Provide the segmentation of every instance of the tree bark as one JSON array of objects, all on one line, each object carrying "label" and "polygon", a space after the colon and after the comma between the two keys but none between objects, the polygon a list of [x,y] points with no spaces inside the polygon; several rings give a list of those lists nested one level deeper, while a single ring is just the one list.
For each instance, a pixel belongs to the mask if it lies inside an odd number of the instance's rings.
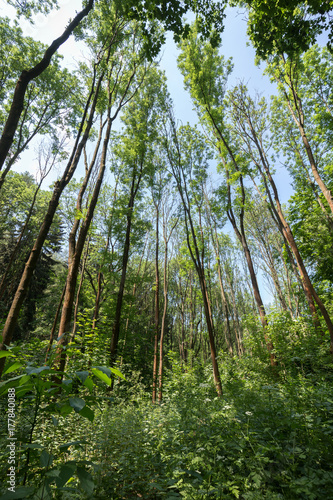
[{"label": "tree bark", "polygon": [[155,319],[155,325],[154,348],[153,371],[153,383],[152,402],[155,403],[156,402],[157,388],[158,348],[160,334],[159,319],[160,321],[159,298],[159,289],[160,285],[159,280],[159,201],[155,202],[156,216],[156,236],[155,259]]}]

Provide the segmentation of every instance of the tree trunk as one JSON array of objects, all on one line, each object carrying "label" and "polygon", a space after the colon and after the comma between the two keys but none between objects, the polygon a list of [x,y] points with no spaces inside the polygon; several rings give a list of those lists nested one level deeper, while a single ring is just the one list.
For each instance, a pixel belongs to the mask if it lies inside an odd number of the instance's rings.
[{"label": "tree trunk", "polygon": [[160,315],[159,306],[159,248],[159,202],[155,202],[156,214],[156,239],[155,262],[155,325],[154,348],[153,371],[153,383],[152,402],[155,403],[156,401],[157,387],[157,375],[158,353],[158,345],[160,333],[159,322]]},{"label": "tree trunk", "polygon": [[75,338],[77,327],[77,318],[78,314],[79,302],[81,291],[83,285],[85,270],[86,263],[89,251],[89,245],[90,239],[88,238],[85,252],[82,265],[81,274],[80,280],[76,295],[74,311],[74,316],[73,327],[71,336],[70,341],[73,342]]},{"label": "tree trunk", "polygon": [[[333,325],[328,313],[323,303],[316,292],[309,277],[303,261],[300,254],[291,229],[284,216],[280,202],[275,182],[272,176],[267,162],[263,152],[258,143],[257,147],[261,157],[261,161],[273,191],[274,195],[276,209],[283,231],[284,236],[288,242],[296,261],[302,281],[303,286],[308,302],[315,326],[320,329],[320,325],[313,299],[315,300],[325,320],[330,336],[330,351],[333,355]],[[264,173],[260,167],[260,173],[264,178]]]},{"label": "tree trunk", "polygon": [[[227,212],[227,216],[233,227],[236,235],[242,246],[250,275],[251,284],[255,300],[259,313],[260,319],[264,332],[267,349],[269,353],[271,366],[275,366],[277,364],[275,354],[273,354],[273,344],[268,338],[265,331],[268,323],[267,322],[266,314],[263,302],[261,296],[254,268],[251,254],[247,242],[244,227],[244,216],[245,194],[242,175],[239,176],[242,196],[242,205],[239,218],[240,220],[240,229],[238,228],[232,207],[231,198],[231,188],[228,181],[228,192],[229,208]],[[230,173],[226,170],[228,178]]]},{"label": "tree trunk", "polygon": [[62,293],[57,309],[51,330],[49,342],[45,357],[45,364],[48,362],[51,349],[54,341],[54,337],[57,325],[58,319],[60,312],[66,289],[66,284],[63,289]]},{"label": "tree trunk", "polygon": [[125,240],[122,261],[122,272],[118,291],[114,323],[113,325],[111,342],[110,347],[110,367],[114,366],[117,356],[120,331],[121,314],[126,277],[130,246],[130,240],[132,221],[135,198],[139,188],[142,176],[142,170],[143,166],[141,163],[138,179],[136,179],[136,171],[133,175],[127,213],[127,222]]}]

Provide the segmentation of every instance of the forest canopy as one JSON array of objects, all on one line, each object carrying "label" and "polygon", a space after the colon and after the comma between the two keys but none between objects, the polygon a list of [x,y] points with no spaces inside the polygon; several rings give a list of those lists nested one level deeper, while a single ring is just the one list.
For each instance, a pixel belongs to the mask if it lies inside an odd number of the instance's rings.
[{"label": "forest canopy", "polygon": [[[331,52],[332,2],[260,1],[250,2],[87,0],[63,28],[63,32],[48,45],[24,33],[21,23],[62,8],[62,1],[8,1],[17,14],[0,18],[0,369],[1,444],[4,452],[0,462],[2,499],[209,499],[329,499],[333,488],[332,458],[333,364],[333,190],[332,119],[333,57]],[[249,37],[263,70],[276,87],[271,97],[250,91],[245,78],[231,85],[234,61],[223,54],[224,29],[230,8],[246,10]],[[170,31],[176,41],[178,70],[196,116],[195,125],[176,112],[167,73],[161,69],[160,55]],[[73,65],[66,64],[58,50],[66,51],[72,38],[80,45],[83,56]],[[327,33],[328,43],[321,46],[319,34]],[[289,187],[292,195],[286,201],[283,185]]]}]

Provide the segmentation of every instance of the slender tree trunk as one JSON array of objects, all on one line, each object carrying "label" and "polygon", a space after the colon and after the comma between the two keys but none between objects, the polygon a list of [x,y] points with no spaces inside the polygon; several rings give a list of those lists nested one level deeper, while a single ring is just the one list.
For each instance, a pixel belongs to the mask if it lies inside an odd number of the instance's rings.
[{"label": "slender tree trunk", "polygon": [[158,345],[160,333],[160,329],[159,322],[160,318],[159,301],[159,289],[160,285],[159,280],[159,202],[156,202],[155,206],[156,210],[156,238],[155,261],[155,325],[154,348],[153,371],[153,385],[152,402],[155,403],[156,402],[157,388],[158,350]]},{"label": "slender tree trunk", "polygon": [[[239,177],[240,183],[242,200],[241,201],[242,205],[240,217],[240,231],[238,230],[235,218],[232,211],[231,196],[231,189],[229,181],[229,173],[226,161],[221,151],[221,147],[217,145],[220,157],[225,167],[227,176],[228,189],[229,209],[227,213],[229,219],[243,248],[245,256],[249,269],[252,286],[262,325],[264,330],[267,325],[267,321],[264,306],[260,294],[258,285],[254,271],[251,255],[247,243],[245,235],[243,221],[244,215],[245,193],[243,182],[243,178],[235,157],[228,143],[211,112],[210,107],[206,103],[206,109],[212,124],[214,131],[217,140],[222,142],[228,153],[236,171],[241,176]],[[272,353],[273,347],[272,341],[268,340],[266,334],[265,335],[267,348],[269,352],[271,365],[276,365],[275,355]]]},{"label": "slender tree trunk", "polygon": [[[254,297],[259,313],[260,319],[264,332],[267,349],[269,353],[271,366],[276,366],[276,358],[272,351],[273,351],[273,345],[266,335],[267,320],[264,305],[261,296],[254,268],[251,254],[247,242],[244,227],[244,216],[245,194],[242,175],[240,175],[240,182],[242,197],[242,205],[239,217],[240,221],[240,229],[238,228],[232,207],[231,198],[231,188],[228,182],[228,190],[229,208],[227,212],[227,215],[234,229],[235,233],[241,244],[243,249],[250,276]],[[229,172],[227,171],[227,176],[229,176]]]},{"label": "slender tree trunk", "polygon": [[[176,226],[178,219],[177,220],[171,229],[169,236],[167,236],[167,222],[164,216],[164,210],[163,212],[163,228],[164,250],[164,257],[163,280],[163,296],[164,298],[163,311],[161,323],[161,327],[159,357],[159,372],[158,376],[159,380],[159,393],[158,397],[160,404],[163,396],[163,351],[165,332],[166,326],[166,320],[168,305],[168,247],[169,241],[173,231]],[[171,350],[172,348],[172,338],[171,340]]]},{"label": "slender tree trunk", "polygon": [[88,255],[89,251],[89,244],[90,240],[88,236],[88,238],[86,248],[82,264],[81,275],[79,284],[76,295],[74,311],[73,327],[70,341],[73,342],[75,338],[77,327],[77,320],[80,296],[84,280],[85,268]]},{"label": "slender tree trunk", "polygon": [[[213,371],[215,385],[219,398],[223,395],[221,382],[218,365],[216,358],[217,356],[214,335],[214,328],[212,320],[212,316],[203,264],[203,258],[204,246],[201,254],[197,241],[197,234],[193,223],[191,211],[191,203],[189,199],[187,188],[187,180],[184,171],[182,167],[176,128],[173,119],[171,119],[172,132],[176,147],[178,157],[176,162],[168,150],[170,163],[184,209],[187,245],[193,262],[195,266],[199,281],[204,305],[204,310],[208,333]],[[190,234],[192,238],[192,244],[190,240]]]},{"label": "slender tree trunk", "polygon": [[63,289],[62,293],[57,309],[51,330],[49,342],[45,357],[45,365],[48,361],[50,353],[54,340],[55,333],[59,316],[66,289],[66,284]]},{"label": "slender tree trunk", "polygon": [[[314,322],[314,325],[320,328],[320,325],[313,299],[315,300],[325,320],[330,336],[330,351],[333,355],[333,325],[325,306],[316,292],[309,277],[303,261],[300,254],[291,229],[284,216],[280,202],[275,182],[271,174],[268,163],[259,144],[258,143],[257,148],[261,157],[261,161],[268,179],[273,190],[276,210],[281,224],[284,236],[288,242],[296,261],[302,281],[303,286]],[[264,178],[264,173],[260,167],[260,173]]]},{"label": "slender tree trunk", "polygon": [[[124,338],[122,349],[122,353],[120,361],[120,366],[122,366],[123,362],[123,357],[126,344],[128,328],[129,324],[130,317],[130,313],[132,308],[133,302],[131,302],[128,316],[126,320],[126,322]],[[146,249],[146,247],[148,239],[149,232],[148,230],[147,234],[142,254],[140,260],[137,273],[136,276],[139,277],[141,269],[143,259]],[[134,299],[136,292],[136,288],[137,286],[135,282],[133,286],[132,296]]]},{"label": "slender tree trunk", "polygon": [[163,311],[161,323],[161,330],[159,356],[159,394],[158,398],[160,403],[162,401],[163,387],[163,347],[165,331],[166,319],[168,304],[168,281],[167,277],[168,255],[168,249],[167,244],[165,245],[164,258],[163,285],[163,292],[164,298]]},{"label": "slender tree trunk", "polygon": [[142,176],[142,172],[143,164],[141,164],[139,175],[137,180],[136,171],[133,175],[127,213],[127,222],[125,240],[122,261],[122,272],[118,291],[114,323],[113,325],[110,349],[110,366],[114,366],[116,361],[120,331],[121,315],[124,291],[126,279],[128,259],[129,259],[130,239],[135,198],[139,188]]},{"label": "slender tree trunk", "polygon": [[211,226],[213,245],[215,253],[218,273],[219,282],[222,302],[222,304],[224,311],[226,330],[226,341],[229,353],[233,356],[233,349],[230,322],[229,318],[230,314],[227,300],[225,292],[222,278],[220,256],[220,250],[218,237],[216,225],[216,221],[214,219],[214,234],[213,231],[213,227]]},{"label": "slender tree trunk", "polygon": [[242,342],[242,338],[241,327],[239,321],[239,314],[238,307],[236,301],[235,293],[231,280],[228,275],[228,273],[226,270],[225,274],[227,283],[228,283],[230,291],[230,294],[232,302],[233,322],[236,341],[237,348],[237,352],[238,356],[242,355],[244,351]]}]

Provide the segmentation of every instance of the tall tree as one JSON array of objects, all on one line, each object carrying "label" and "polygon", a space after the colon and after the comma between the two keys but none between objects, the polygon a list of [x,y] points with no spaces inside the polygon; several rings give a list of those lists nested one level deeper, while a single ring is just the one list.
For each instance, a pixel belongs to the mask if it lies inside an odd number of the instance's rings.
[{"label": "tall tree", "polygon": [[248,33],[259,57],[264,58],[271,54],[278,53],[286,53],[290,55],[307,50],[310,46],[314,44],[318,36],[327,30],[329,35],[329,40],[328,45],[330,48],[333,38],[333,24],[331,16],[333,7],[331,1],[323,2],[320,0],[308,0],[304,1],[294,0],[289,0],[285,1],[275,0],[268,2],[264,0],[246,0],[241,2],[238,0],[232,5],[239,4],[246,5],[249,10]]},{"label": "tall tree", "polygon": [[[330,127],[323,127],[325,119],[327,116],[327,104],[313,99],[312,95],[309,96],[309,90],[307,87],[307,83],[303,78],[303,72],[306,68],[302,58],[295,56],[295,58],[286,58],[283,54],[279,58],[275,58],[268,66],[267,70],[271,76],[278,82],[279,98],[276,106],[284,105],[288,110],[296,127],[298,134],[296,134],[293,128],[288,127],[288,135],[286,139],[287,144],[291,142],[298,162],[303,170],[309,176],[306,163],[310,165],[311,173],[315,182],[318,186],[324,197],[330,209],[330,217],[332,220],[333,212],[333,201],[330,189],[325,181],[325,173],[324,168],[331,154],[327,152],[327,146],[331,150],[330,133],[327,138],[323,130],[332,128]],[[301,148],[295,139],[295,135],[299,135],[301,139]],[[301,152],[303,148],[306,155],[306,159],[304,162]],[[277,115],[277,122],[282,121]],[[284,134],[281,129],[278,135]],[[318,51],[318,57],[321,57]],[[281,114],[281,108],[278,113]],[[327,62],[333,63],[326,59]]]},{"label": "tall tree", "polygon": [[12,101],[6,122],[5,122],[0,140],[0,169],[2,169],[7,157],[9,151],[12,145],[21,115],[24,109],[24,101],[29,83],[43,73],[49,66],[52,58],[62,44],[66,42],[75,29],[80,23],[89,13],[93,9],[94,0],[89,0],[86,6],[82,9],[68,25],[61,36],[54,40],[52,44],[46,49],[42,58],[32,67],[28,69],[23,69],[17,81]]},{"label": "tall tree", "polygon": [[[24,101],[29,83],[39,77],[49,66],[52,58],[58,50],[74,32],[82,36],[84,21],[93,9],[99,14],[107,15],[110,9],[115,9],[122,18],[128,21],[135,20],[140,24],[145,42],[145,50],[150,58],[156,56],[165,40],[165,36],[162,28],[172,30],[179,41],[179,36],[188,34],[188,26],[183,17],[188,10],[193,9],[200,21],[200,30],[207,39],[214,32],[213,41],[216,41],[219,37],[218,33],[223,31],[224,3],[218,2],[208,6],[205,0],[198,1],[188,0],[184,4],[178,0],[173,0],[171,4],[165,1],[155,0],[147,4],[146,0],[122,2],[118,0],[114,0],[110,3],[102,0],[95,3],[94,0],[87,0],[85,7],[70,22],[60,37],[54,40],[37,63],[28,69],[20,68],[21,72],[16,84],[14,93],[7,119],[6,119],[0,140],[0,169],[2,169],[13,142],[24,107]],[[49,1],[39,6],[36,1],[23,2],[14,2],[20,13],[30,17],[32,13],[41,10],[48,12],[50,7],[58,2]]]},{"label": "tall tree", "polygon": [[197,273],[200,285],[209,339],[214,378],[216,389],[219,396],[223,394],[217,359],[217,354],[215,344],[212,310],[207,285],[207,278],[205,270],[205,245],[202,224],[202,218],[204,199],[203,184],[207,175],[208,161],[210,157],[204,139],[198,130],[193,130],[188,126],[182,128],[178,131],[172,115],[170,112],[170,135],[166,145],[170,167],[180,196],[185,218],[186,239],[189,251]]}]

